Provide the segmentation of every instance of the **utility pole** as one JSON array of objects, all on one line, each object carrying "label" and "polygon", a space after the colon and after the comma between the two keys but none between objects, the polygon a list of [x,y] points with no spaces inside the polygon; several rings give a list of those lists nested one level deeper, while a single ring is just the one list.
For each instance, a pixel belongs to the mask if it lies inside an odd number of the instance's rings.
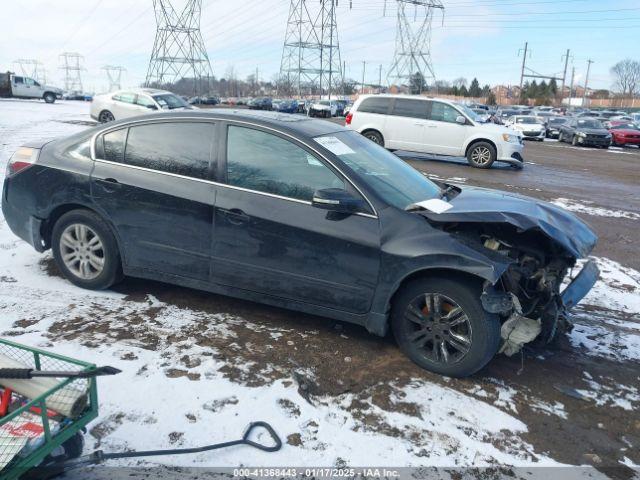
[{"label": "utility pole", "polygon": [[567,49],[565,56],[564,55],[565,61],[564,70],[562,82],[560,99],[560,103],[562,103],[562,99],[564,94],[564,90],[565,86],[567,73],[568,63],[570,56],[570,49]]},{"label": "utility pole", "polygon": [[365,75],[366,65],[366,61],[363,61],[362,79],[361,88],[361,94],[364,94],[364,89]]},{"label": "utility pole", "polygon": [[[522,97],[522,93],[526,64],[526,60],[528,52],[528,42],[525,43],[522,65],[521,69],[520,88],[520,97]],[[519,53],[523,50],[522,49],[517,52]]]},{"label": "utility pole", "polygon": [[573,92],[575,76],[575,67],[576,66],[572,67],[572,73],[570,86],[569,99],[569,106],[571,106],[571,100],[573,97]]},{"label": "utility pole", "polygon": [[589,59],[587,63],[588,63],[587,73],[586,76],[584,89],[583,93],[582,106],[586,106],[586,100],[588,84],[591,64],[595,62],[590,59]]},{"label": "utility pole", "polygon": [[121,80],[122,72],[126,71],[125,67],[119,66],[106,65],[101,69],[106,71],[107,76],[109,83],[109,92],[116,91],[121,89]]},{"label": "utility pole", "polygon": [[382,64],[380,64],[379,67],[379,81],[378,86],[379,84],[379,89],[378,93],[381,94],[382,92]]}]

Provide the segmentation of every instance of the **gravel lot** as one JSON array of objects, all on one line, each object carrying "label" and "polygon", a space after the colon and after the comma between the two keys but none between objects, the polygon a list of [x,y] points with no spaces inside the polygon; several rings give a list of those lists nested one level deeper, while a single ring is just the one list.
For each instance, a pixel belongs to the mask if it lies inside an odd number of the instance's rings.
[{"label": "gravel lot", "polygon": [[[498,357],[474,378],[453,381],[421,370],[406,360],[389,337],[381,340],[352,325],[158,283],[128,279],[109,292],[85,292],[61,279],[48,254],[40,255],[13,236],[0,215],[0,332],[18,341],[123,369],[121,376],[100,379],[101,415],[87,436],[88,451],[97,446],[107,451],[192,446],[235,437],[250,420],[269,420],[285,440],[284,449],[272,455],[238,448],[213,454],[157,458],[143,465],[200,466],[276,465],[372,465],[465,467],[591,465],[597,469],[583,475],[631,478],[640,463],[640,268],[638,229],[640,218],[640,153],[637,149],[601,151],[546,142],[527,144],[525,169],[495,168],[486,171],[469,168],[461,159],[445,160],[398,153],[428,177],[455,183],[500,188],[552,201],[569,209],[593,225],[601,240],[594,254],[603,273],[600,282],[575,312],[576,329],[551,349],[528,351],[521,357]],[[74,133],[89,125],[87,104],[64,101],[49,106],[38,102],[0,101],[0,173],[12,151],[27,139]]]}]

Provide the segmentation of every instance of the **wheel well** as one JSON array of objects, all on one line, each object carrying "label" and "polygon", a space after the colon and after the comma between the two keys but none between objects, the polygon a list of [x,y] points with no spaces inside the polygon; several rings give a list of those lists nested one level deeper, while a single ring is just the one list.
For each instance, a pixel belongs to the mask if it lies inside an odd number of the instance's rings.
[{"label": "wheel well", "polygon": [[481,286],[485,279],[476,275],[466,272],[458,270],[443,268],[435,268],[431,269],[425,269],[416,271],[406,276],[400,283],[390,297],[387,306],[387,311],[391,311],[391,307],[393,304],[397,295],[409,284],[417,280],[426,278],[443,277],[460,281],[475,283]]},{"label": "wheel well", "polygon": [[60,217],[70,211],[80,209],[90,211],[98,215],[100,214],[92,209],[80,204],[65,204],[54,208],[45,222],[43,222],[41,229],[41,235],[45,244],[45,248],[51,248],[51,238],[53,227]]},{"label": "wheel well", "polygon": [[476,144],[482,142],[488,143],[493,146],[497,156],[498,150],[496,145],[493,141],[486,139],[475,139],[468,145],[465,151],[465,156],[467,156],[469,152],[470,149]]}]

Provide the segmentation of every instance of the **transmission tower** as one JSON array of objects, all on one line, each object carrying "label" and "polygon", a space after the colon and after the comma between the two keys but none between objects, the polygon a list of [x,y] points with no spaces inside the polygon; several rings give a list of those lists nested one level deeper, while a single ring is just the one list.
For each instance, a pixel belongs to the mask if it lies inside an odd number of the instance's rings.
[{"label": "transmission tower", "polygon": [[46,83],[46,74],[43,63],[37,60],[33,59],[18,59],[13,62],[21,71],[23,76],[29,77],[43,84]]},{"label": "transmission tower", "polygon": [[145,83],[146,86],[161,85],[169,83],[174,83],[184,78],[192,78],[194,94],[199,94],[209,90],[212,71],[200,29],[201,8],[202,0],[188,0],[180,14],[173,7],[170,0],[153,0],[157,27],[156,35]]},{"label": "transmission tower", "polygon": [[[432,64],[430,49],[432,20],[436,10],[445,10],[441,0],[396,0],[397,6],[397,20],[396,43],[394,59],[387,77],[388,84],[410,84],[413,76],[421,77],[424,81],[435,80],[435,75]],[[422,80],[418,90],[422,91]]]},{"label": "transmission tower", "polygon": [[77,53],[65,52],[59,56],[61,62],[60,69],[64,70],[65,74],[64,82],[66,91],[71,92],[75,91],[79,92],[83,91],[81,72],[85,69],[82,65],[84,60],[83,56]]},{"label": "transmission tower", "polygon": [[337,0],[320,0],[316,7],[316,2],[311,2],[311,6],[306,0],[291,0],[280,70],[280,82],[286,81],[288,86],[294,88],[301,97],[306,90],[310,93],[317,89],[320,94],[328,93],[329,97],[343,86],[343,73],[339,47],[336,14]]},{"label": "transmission tower", "polygon": [[108,78],[109,84],[109,91],[115,91],[121,89],[121,81],[122,73],[127,70],[124,67],[118,66],[107,65],[101,68],[106,72]]}]

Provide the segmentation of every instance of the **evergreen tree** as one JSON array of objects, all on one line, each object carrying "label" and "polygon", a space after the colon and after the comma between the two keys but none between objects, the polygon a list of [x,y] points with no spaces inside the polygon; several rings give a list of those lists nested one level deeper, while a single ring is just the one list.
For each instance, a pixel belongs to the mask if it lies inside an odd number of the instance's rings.
[{"label": "evergreen tree", "polygon": [[482,93],[479,82],[478,82],[477,78],[473,78],[468,92],[470,97],[480,97]]},{"label": "evergreen tree", "polygon": [[470,96],[466,86],[465,85],[461,85],[463,86],[459,89],[459,95],[466,97]]}]

